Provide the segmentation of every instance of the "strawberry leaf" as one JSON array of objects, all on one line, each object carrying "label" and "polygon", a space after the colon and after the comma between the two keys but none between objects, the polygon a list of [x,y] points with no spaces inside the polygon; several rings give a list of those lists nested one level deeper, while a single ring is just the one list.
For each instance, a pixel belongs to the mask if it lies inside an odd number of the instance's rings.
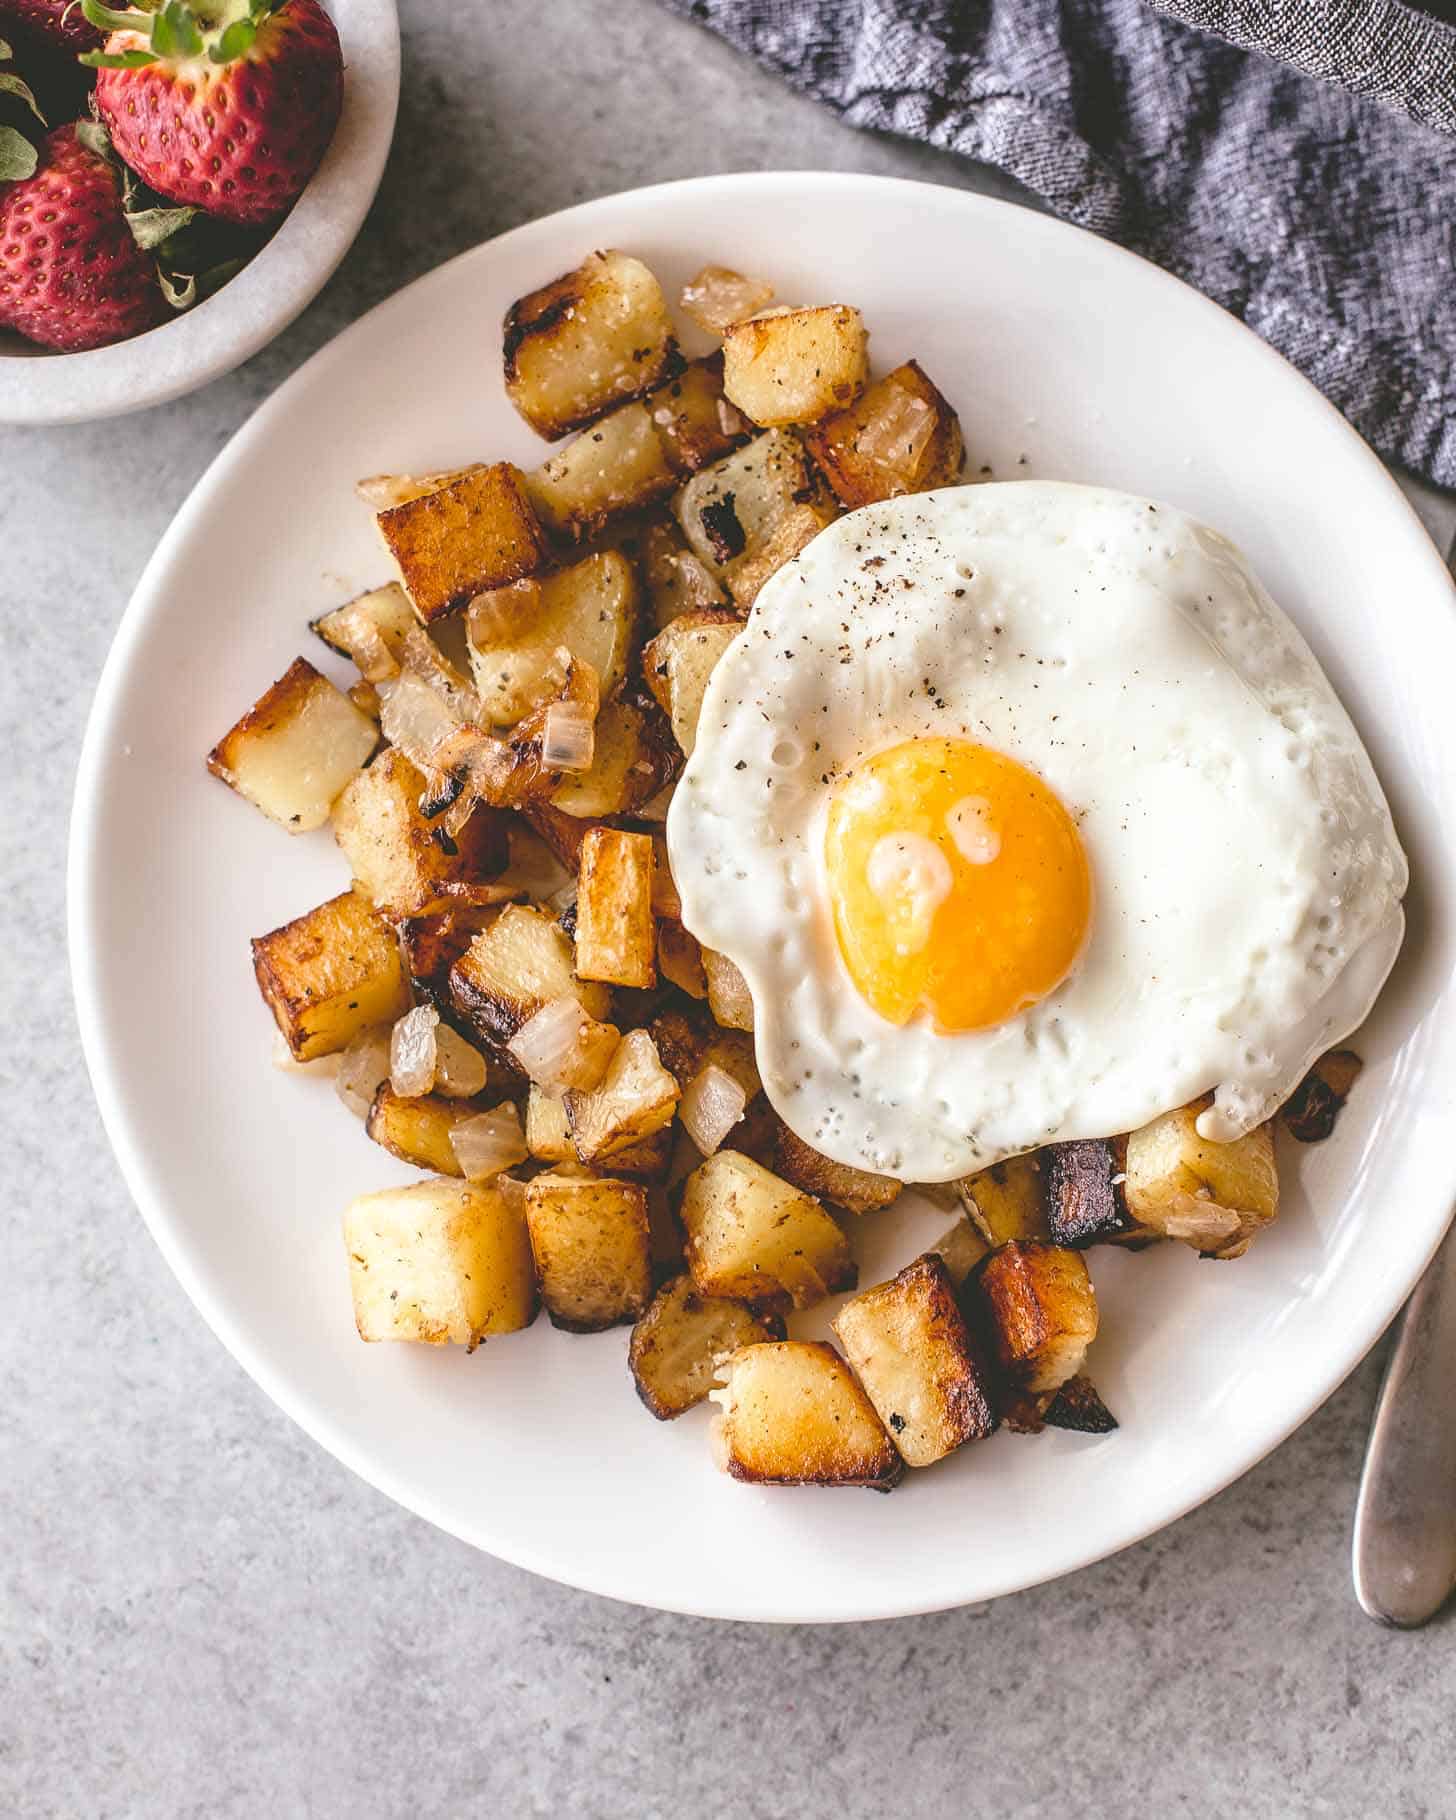
[{"label": "strawberry leaf", "polygon": [[152,23],[147,15],[134,9],[117,9],[102,5],[99,0],[81,0],[81,9],[85,18],[102,33],[109,33],[116,30],[144,30]]},{"label": "strawberry leaf", "polygon": [[113,161],[114,155],[110,137],[105,127],[95,120],[85,120],[76,122],[74,130],[76,139],[92,153],[109,161]]},{"label": "strawberry leaf", "polygon": [[173,235],[188,225],[198,212],[194,207],[163,208],[159,207],[128,212],[125,218],[137,246],[144,251],[156,250]]},{"label": "strawberry leaf", "polygon": [[20,133],[12,127],[0,126],[0,182],[17,181],[33,176],[38,164],[38,157],[35,147]]},{"label": "strawberry leaf", "polygon": [[78,61],[84,65],[94,68],[139,68],[155,63],[158,59],[151,51],[136,50],[122,53],[112,53],[98,52],[81,54]]},{"label": "strawberry leaf", "polygon": [[252,18],[237,19],[223,31],[214,44],[209,47],[208,57],[215,64],[226,65],[244,56],[252,48],[257,32],[257,25]]},{"label": "strawberry leaf", "polygon": [[158,280],[164,296],[170,307],[179,312],[188,309],[197,299],[197,282],[195,276],[179,274],[175,275],[159,270]]},{"label": "strawberry leaf", "polygon": [[38,121],[43,125],[47,124],[30,88],[21,77],[10,72],[0,71],[0,92],[7,92],[18,96]]}]

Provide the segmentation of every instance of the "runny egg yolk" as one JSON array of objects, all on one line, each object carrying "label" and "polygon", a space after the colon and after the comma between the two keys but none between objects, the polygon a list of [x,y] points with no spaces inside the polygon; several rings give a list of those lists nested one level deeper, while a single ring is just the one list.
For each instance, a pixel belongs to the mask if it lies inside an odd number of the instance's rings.
[{"label": "runny egg yolk", "polygon": [[826,869],[839,949],[857,990],[878,1014],[899,1026],[923,1009],[941,1033],[961,1033],[997,1025],[1050,994],[1071,971],[1088,937],[1092,892],[1088,863],[1076,825],[1064,805],[1036,774],[1002,753],[966,740],[920,737],[872,755],[841,777],[830,799],[825,846]]}]

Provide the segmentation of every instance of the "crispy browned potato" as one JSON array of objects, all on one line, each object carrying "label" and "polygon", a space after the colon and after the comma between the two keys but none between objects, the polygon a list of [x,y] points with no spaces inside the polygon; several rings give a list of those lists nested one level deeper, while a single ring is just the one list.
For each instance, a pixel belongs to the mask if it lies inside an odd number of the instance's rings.
[{"label": "crispy browned potato", "polygon": [[1042,1419],[1046,1425],[1088,1434],[1104,1434],[1116,1430],[1119,1425],[1089,1378],[1079,1373],[1067,1381],[1056,1393],[1046,1408]]},{"label": "crispy browned potato", "polygon": [[365,681],[377,683],[399,674],[406,638],[420,623],[402,586],[395,581],[363,593],[311,622],[311,628],[330,648],[354,661]]},{"label": "crispy browned potato", "polygon": [[505,1046],[526,1021],[555,998],[575,997],[590,1017],[605,1022],[611,1009],[610,992],[601,985],[581,982],[575,977],[571,943],[548,913],[535,907],[510,905],[476,938],[450,971],[450,992],[457,1011],[486,1039]]},{"label": "crispy browned potato", "polygon": [[218,743],[206,759],[209,771],[293,834],[320,828],[329,818],[333,803],[370,757],[378,741],[378,726],[304,659],[299,657]]},{"label": "crispy browned potato", "polygon": [[498,808],[520,810],[551,797],[566,773],[547,756],[553,718],[565,706],[579,722],[594,724],[599,708],[599,686],[594,668],[559,646],[553,662],[557,683],[551,694],[500,738],[469,729],[462,730],[458,754],[444,756],[441,762],[458,762],[464,790],[470,800]]},{"label": "crispy browned potato", "polygon": [[703,1297],[685,1273],[665,1283],[634,1327],[629,1348],[629,1364],[641,1402],[660,1420],[671,1420],[703,1401],[712,1387],[718,1361],[741,1346],[785,1338],[784,1322],[776,1316],[757,1314],[744,1303],[728,1299]]},{"label": "crispy browned potato", "polygon": [[643,675],[649,689],[670,720],[674,737],[684,754],[692,753],[708,679],[723,653],[744,628],[742,618],[727,609],[705,608],[686,613],[659,632],[642,650]]},{"label": "crispy browned potato", "polygon": [[1056,1244],[1080,1248],[1096,1243],[1123,1240],[1141,1231],[1128,1208],[1125,1195],[1126,1139],[1116,1138],[1109,1140],[1082,1140],[1049,1145],[1040,1152],[1048,1237]]},{"label": "crispy browned potato", "polygon": [[750,609],[763,585],[807,546],[833,520],[834,514],[818,501],[807,501],[794,504],[754,548],[748,550],[725,570],[725,579],[736,608],[745,613]]},{"label": "crispy browned potato", "polygon": [[902,1192],[903,1183],[896,1179],[834,1162],[812,1148],[781,1122],[774,1149],[773,1168],[777,1174],[804,1192],[829,1201],[856,1214],[863,1214],[888,1205]]},{"label": "crispy browned potato", "polygon": [[572,543],[600,534],[617,518],[648,508],[671,493],[678,480],[645,403],[626,404],[605,417],[551,457],[527,479],[528,490],[540,519],[558,539]]},{"label": "crispy browned potato", "polygon": [[360,886],[380,909],[406,917],[480,901],[498,901],[500,892],[495,882],[510,860],[504,818],[489,809],[478,808],[453,839],[421,812],[420,800],[427,787],[425,775],[396,749],[388,748],[349,784],[338,800],[333,818],[334,835]]},{"label": "crispy browned potato", "polygon": [[679,476],[687,477],[749,440],[753,429],[723,395],[723,355],[717,353],[692,362],[645,401],[668,462]]},{"label": "crispy browned potato", "polygon": [[1209,1095],[1130,1133],[1126,1141],[1126,1179],[1124,1190],[1128,1211],[1138,1223],[1163,1237],[1181,1239],[1206,1256],[1228,1259],[1242,1256],[1258,1231],[1273,1221],[1278,1212],[1278,1181],[1271,1122],[1228,1144],[1201,1139],[1195,1125],[1200,1112],[1213,1103]]},{"label": "crispy browned potato", "polygon": [[670,1008],[654,1017],[649,1027],[664,1064],[681,1082],[686,1082],[708,1065],[719,1067],[741,1085],[747,1101],[751,1101],[762,1091],[751,1038],[739,1031],[722,1029],[702,1013]]},{"label": "crispy browned potato", "polygon": [[549,1173],[536,1176],[525,1188],[526,1217],[544,1304],[554,1325],[576,1332],[595,1331],[637,1318],[652,1296],[651,1249],[645,1190],[637,1184],[593,1176]]},{"label": "crispy browned potato", "polygon": [[957,414],[915,361],[906,362],[869,387],[852,407],[832,415],[806,433],[806,445],[842,505],[851,509],[900,495],[952,484],[958,479],[964,462],[964,445]]},{"label": "crispy browned potato", "polygon": [[1001,1162],[961,1181],[958,1185],[967,1214],[993,1248],[1011,1239],[1025,1240],[1048,1239],[1044,1180],[1041,1172],[1040,1153],[1032,1152]]},{"label": "crispy browned potato", "polygon": [[1287,1130],[1298,1142],[1311,1143],[1326,1140],[1333,1132],[1340,1111],[1363,1066],[1363,1060],[1352,1050],[1340,1049],[1328,1052],[1319,1059],[1281,1110],[1281,1116]]},{"label": "crispy browned potato", "polygon": [[765,427],[811,423],[850,404],[863,388],[868,376],[867,336],[859,310],[839,304],[772,311],[735,322],[726,330],[723,347],[725,396],[755,423]]},{"label": "crispy browned potato", "polygon": [[485,1337],[526,1328],[536,1313],[536,1276],[523,1213],[497,1189],[487,1185],[435,1179],[359,1197],[346,1210],[343,1225],[357,1329],[365,1341],[402,1340],[434,1344],[457,1343],[472,1351]]},{"label": "crispy browned potato", "polygon": [[689,549],[676,520],[661,518],[650,522],[641,532],[638,547],[639,562],[650,601],[650,617],[655,630],[661,630],[682,614],[703,608],[722,607],[728,603],[724,590],[699,558]]},{"label": "crispy browned potato", "polygon": [[677,493],[672,507],[689,546],[713,578],[726,583],[731,566],[759,551],[797,505],[819,501],[822,490],[798,438],[788,430],[776,429],[755,437],[751,442],[700,471]]},{"label": "crispy browned potato", "polygon": [[[541,1089],[532,1085],[527,1105],[526,1137],[529,1153],[536,1160],[577,1165],[579,1160],[570,1133],[563,1101],[546,1095]],[[675,1132],[671,1126],[665,1126],[639,1142],[608,1154],[596,1168],[598,1174],[626,1177],[649,1183],[660,1183],[669,1173]]]},{"label": "crispy browned potato", "polygon": [[644,1029],[630,1031],[618,1046],[599,1087],[588,1093],[572,1092],[565,1096],[565,1111],[576,1154],[583,1163],[603,1162],[610,1168],[612,1155],[635,1146],[671,1123],[681,1093],[676,1079],[663,1067],[650,1034]]},{"label": "crispy browned potato", "polygon": [[730,1355],[719,1369],[723,1387],[709,1394],[720,1410],[710,1429],[714,1455],[722,1470],[740,1481],[783,1485],[864,1486],[888,1492],[903,1474],[904,1464],[865,1394],[833,1347],[824,1342],[782,1341],[745,1346]]},{"label": "crispy browned potato", "polygon": [[678,920],[659,917],[657,924],[657,960],[659,970],[663,978],[694,999],[706,1000],[708,987],[700,945]]},{"label": "crispy browned potato", "polygon": [[581,844],[590,828],[602,824],[599,820],[565,813],[552,802],[531,801],[521,805],[521,815],[563,868],[572,873],[579,872]]},{"label": "crispy browned potato", "polygon": [[478,595],[533,574],[545,564],[548,552],[545,536],[527,492],[523,476],[510,462],[465,469],[440,489],[380,512],[375,522],[419,617],[427,623],[463,609]]},{"label": "crispy browned potato", "polygon": [[885,1283],[854,1296],[836,1315],[832,1324],[847,1358],[907,1466],[930,1466],[965,1442],[991,1434],[997,1423],[996,1394],[990,1366],[980,1342],[967,1326],[957,1302],[954,1283],[939,1255],[925,1254]]},{"label": "crispy browned potato", "polygon": [[629,815],[645,806],[673,780],[682,758],[666,718],[651,700],[621,697],[605,704],[595,721],[595,748],[592,765],[586,772],[565,776],[552,795],[550,809],[585,822],[612,816]]},{"label": "crispy browned potato", "polygon": [[402,1161],[444,1176],[463,1176],[463,1171],[449,1137],[454,1126],[479,1110],[469,1103],[431,1094],[407,1098],[396,1093],[387,1079],[378,1087],[366,1121],[366,1134]]},{"label": "crispy browned potato", "polygon": [[687,1177],[679,1213],[687,1236],[686,1257],[695,1282],[703,1294],[735,1297],[774,1311],[810,1307],[827,1295],[855,1287],[857,1272],[844,1232],[821,1205],[737,1150],[720,1149]]},{"label": "crispy browned potato", "polygon": [[700,951],[706,979],[709,1007],[715,1020],[724,1027],[752,1032],[754,1025],[753,1001],[747,983],[738,967],[727,956],[704,947]]},{"label": "crispy browned potato", "polygon": [[1080,1369],[1098,1326],[1097,1302],[1082,1253],[1035,1241],[1010,1240],[989,1255],[973,1280],[1003,1376],[1012,1392],[1033,1396],[1054,1392]]},{"label": "crispy browned potato", "polygon": [[503,347],[506,390],[517,410],[540,435],[551,441],[589,423],[627,400],[638,398],[668,378],[679,362],[671,321],[659,282],[642,262],[624,253],[611,250],[591,253],[579,267],[518,300],[505,315]]},{"label": "crispy browned potato", "polygon": [[477,935],[494,921],[509,898],[496,905],[465,905],[444,911],[397,919],[396,927],[408,974],[416,994],[445,1012],[451,1010],[449,973]]},{"label": "crispy browned potato", "polygon": [[251,943],[254,972],[261,992],[295,1061],[305,1062],[340,1051],[363,1029],[401,1017],[410,1007],[410,993],[394,933],[363,898],[351,891],[332,899]]},{"label": "crispy browned potato", "polygon": [[575,941],[575,964],[578,977],[626,987],[645,988],[656,984],[654,923],[652,909],[653,846],[650,836],[606,828],[592,828],[582,842]]}]

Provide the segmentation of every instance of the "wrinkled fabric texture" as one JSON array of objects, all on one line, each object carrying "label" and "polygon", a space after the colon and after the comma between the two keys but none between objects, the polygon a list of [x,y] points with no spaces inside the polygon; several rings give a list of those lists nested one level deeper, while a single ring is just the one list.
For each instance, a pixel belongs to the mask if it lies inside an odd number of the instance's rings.
[{"label": "wrinkled fabric texture", "polygon": [[994,165],[1031,189],[1056,213],[1153,259],[1227,306],[1308,375],[1382,454],[1439,485],[1456,485],[1456,25],[1386,0],[666,0],[673,10],[707,25],[858,126],[899,134]]}]

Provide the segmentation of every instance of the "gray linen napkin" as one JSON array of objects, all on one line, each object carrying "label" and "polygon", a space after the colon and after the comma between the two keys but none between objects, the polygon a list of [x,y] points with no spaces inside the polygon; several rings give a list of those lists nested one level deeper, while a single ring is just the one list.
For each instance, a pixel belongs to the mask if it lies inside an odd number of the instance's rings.
[{"label": "gray linen napkin", "polygon": [[709,26],[857,125],[903,135],[992,164],[1021,181],[1058,214],[1145,254],[1226,305],[1307,374],[1381,453],[1440,485],[1456,487],[1456,26],[1385,0],[892,0],[666,0],[674,10]]}]

